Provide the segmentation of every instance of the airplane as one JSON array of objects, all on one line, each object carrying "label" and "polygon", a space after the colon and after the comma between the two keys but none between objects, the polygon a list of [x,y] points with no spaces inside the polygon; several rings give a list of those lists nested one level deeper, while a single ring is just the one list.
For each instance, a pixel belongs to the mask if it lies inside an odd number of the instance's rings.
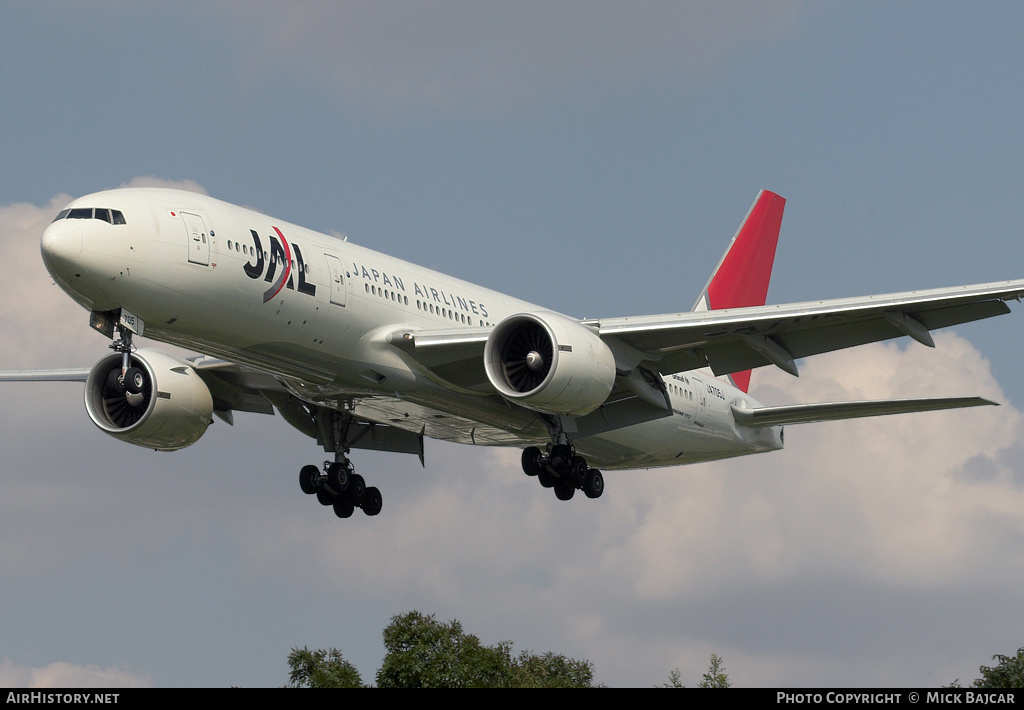
[{"label": "airplane", "polygon": [[[345,519],[358,508],[372,517],[382,510],[382,494],[355,471],[349,455],[354,448],[416,454],[424,466],[424,438],[476,445],[522,447],[522,470],[562,500],[603,495],[604,471],[672,466],[780,450],[786,424],[790,424],[996,404],[979,396],[765,406],[748,394],[751,369],[772,365],[797,376],[799,358],[905,335],[932,348],[931,330],[1008,313],[1007,301],[1024,295],[1024,280],[802,303],[765,305],[786,200],[773,192],[761,191],[691,310],[672,314],[580,320],[203,194],[168,189],[126,188],[93,193],[68,203],[41,235],[41,256],[54,281],[90,314],[90,326],[110,339],[110,352],[91,368],[1,372],[0,381],[83,381],[87,416],[106,434],[135,445],[165,451],[187,448],[203,435],[215,416],[233,425],[233,412],[277,413],[333,457],[299,468],[300,489]],[[199,353],[188,358],[134,345],[136,335]]]}]

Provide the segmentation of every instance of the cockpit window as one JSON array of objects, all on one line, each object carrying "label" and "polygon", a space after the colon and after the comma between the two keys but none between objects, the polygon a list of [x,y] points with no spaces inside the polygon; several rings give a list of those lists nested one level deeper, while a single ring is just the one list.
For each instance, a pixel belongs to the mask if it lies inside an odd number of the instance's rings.
[{"label": "cockpit window", "polygon": [[62,219],[99,219],[115,225],[125,225],[126,221],[122,212],[119,210],[104,208],[74,208],[62,210],[53,221],[55,222]]}]

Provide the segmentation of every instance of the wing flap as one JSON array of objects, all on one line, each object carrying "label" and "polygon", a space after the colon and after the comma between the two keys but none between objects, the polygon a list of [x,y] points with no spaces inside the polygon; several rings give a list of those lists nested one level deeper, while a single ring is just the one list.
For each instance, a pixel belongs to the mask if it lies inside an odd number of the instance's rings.
[{"label": "wing flap", "polygon": [[995,402],[979,397],[955,397],[951,398],[935,398],[884,400],[808,404],[743,409],[732,405],[732,412],[737,423],[745,427],[760,428],[789,424],[806,423],[929,411],[981,406],[999,406]]},{"label": "wing flap", "polygon": [[405,352],[423,368],[437,378],[464,390],[482,393],[492,392],[484,367],[483,354],[487,339],[492,329],[488,327],[467,328],[430,331],[408,329],[400,329],[392,332],[386,336],[386,342]]}]

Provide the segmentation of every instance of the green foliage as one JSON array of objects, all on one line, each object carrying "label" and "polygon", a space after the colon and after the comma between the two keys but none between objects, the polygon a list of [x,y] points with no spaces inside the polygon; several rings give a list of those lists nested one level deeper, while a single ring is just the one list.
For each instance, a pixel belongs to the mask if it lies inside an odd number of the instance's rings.
[{"label": "green foliage", "polygon": [[715,654],[711,654],[709,670],[702,676],[702,680],[698,683],[698,687],[703,688],[727,688],[731,686],[720,657]]},{"label": "green foliage", "polygon": [[585,660],[580,661],[549,652],[540,656],[523,650],[515,660],[510,662],[508,687],[531,688],[593,688],[593,664]]},{"label": "green foliage", "polygon": [[433,617],[415,611],[402,615],[396,615],[384,632],[384,643],[387,653],[377,676],[378,688],[493,687],[500,684],[507,649],[500,646],[491,648],[481,645],[478,638],[463,631],[460,623],[454,620],[447,624],[435,621]]},{"label": "green foliage", "polygon": [[663,688],[682,688],[686,687],[682,683],[681,669],[677,668],[669,673],[668,683],[662,685]]},{"label": "green foliage", "polygon": [[387,653],[377,676],[378,687],[424,688],[429,687],[461,688],[466,687],[592,687],[593,667],[589,661],[579,661],[551,653],[537,655],[525,651],[513,658],[511,642],[502,642],[494,646],[484,646],[475,635],[465,633],[459,621],[439,622],[433,616],[414,611],[403,615],[396,615],[384,632],[384,643]]},{"label": "green foliage", "polygon": [[975,680],[972,685],[977,688],[1019,688],[1024,687],[1024,648],[1019,648],[1015,656],[1011,657],[999,654],[993,656],[993,660],[999,661],[994,667],[980,666],[979,670],[981,677]]},{"label": "green foliage", "polygon": [[293,648],[288,657],[288,663],[291,668],[288,687],[295,688],[355,688],[364,687],[357,669],[349,662],[345,660],[338,649],[311,651],[305,647],[301,649]]},{"label": "green foliage", "polygon": [[[697,687],[702,688],[727,688],[731,687],[728,677],[722,664],[722,659],[713,653],[710,658],[710,665],[707,672],[703,674],[702,678]],[[677,668],[669,673],[668,683],[662,685],[663,688],[684,688],[680,670]]]}]

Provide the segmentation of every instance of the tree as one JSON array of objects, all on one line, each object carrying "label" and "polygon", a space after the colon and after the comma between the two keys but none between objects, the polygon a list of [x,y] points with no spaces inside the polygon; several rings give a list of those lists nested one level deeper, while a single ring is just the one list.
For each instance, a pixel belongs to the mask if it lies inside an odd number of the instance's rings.
[{"label": "tree", "polygon": [[510,664],[511,675],[508,687],[531,688],[586,688],[593,687],[593,664],[585,660],[580,661],[550,652],[539,655],[524,651]]},{"label": "tree", "polygon": [[336,649],[311,651],[305,647],[301,649],[293,648],[288,657],[288,663],[291,668],[288,687],[295,688],[355,688],[364,687],[360,675],[354,665],[344,659],[340,651]]},{"label": "tree", "polygon": [[481,645],[478,638],[463,631],[460,623],[454,620],[447,624],[436,621],[433,616],[413,611],[406,614],[394,616],[383,634],[387,653],[377,676],[378,687],[422,688],[433,687],[491,687],[501,684],[508,650],[501,647],[489,648]]},{"label": "tree", "polygon": [[681,670],[677,668],[669,673],[668,683],[662,685],[663,688],[685,688],[682,682]]},{"label": "tree", "polygon": [[[697,687],[702,688],[726,688],[731,687],[728,677],[722,664],[722,659],[713,653],[710,658],[710,665],[708,670],[703,676]],[[668,680],[669,682],[660,686],[666,688],[684,688],[682,681],[682,677],[679,667],[670,672]]]},{"label": "tree", "polygon": [[[993,667],[983,666],[978,667],[981,677],[974,680],[970,687],[983,688],[1019,688],[1024,687],[1024,646],[1017,651],[1015,656],[1011,657],[1000,654],[993,655],[993,659],[999,662]],[[959,680],[955,680],[949,687],[959,687]]]},{"label": "tree", "polygon": [[711,654],[709,670],[703,675],[698,687],[703,688],[727,688],[731,686],[720,657],[715,654]]},{"label": "tree", "polygon": [[511,642],[501,642],[494,646],[484,646],[475,635],[465,633],[457,619],[447,623],[436,621],[433,616],[414,611],[402,615],[396,615],[384,632],[384,643],[387,653],[377,676],[378,687],[593,687],[593,665],[588,661],[579,661],[549,652],[539,655],[524,651],[513,658]]}]

